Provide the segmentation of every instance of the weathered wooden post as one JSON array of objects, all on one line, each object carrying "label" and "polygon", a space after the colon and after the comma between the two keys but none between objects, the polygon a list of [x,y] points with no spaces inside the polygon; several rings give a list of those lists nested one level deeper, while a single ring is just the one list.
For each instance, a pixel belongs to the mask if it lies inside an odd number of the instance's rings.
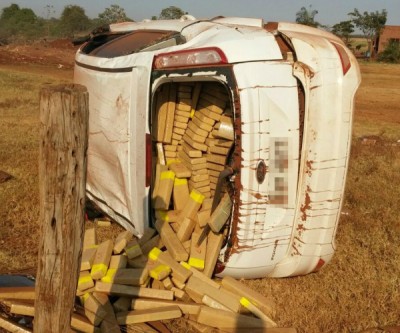
[{"label": "weathered wooden post", "polygon": [[40,333],[71,332],[70,323],[78,277],[84,230],[84,216],[88,129],[88,92],[84,86],[76,85],[57,85],[43,88],[40,95],[40,110],[41,136],[39,160],[40,212],[41,236],[40,240],[36,289],[34,332]]}]

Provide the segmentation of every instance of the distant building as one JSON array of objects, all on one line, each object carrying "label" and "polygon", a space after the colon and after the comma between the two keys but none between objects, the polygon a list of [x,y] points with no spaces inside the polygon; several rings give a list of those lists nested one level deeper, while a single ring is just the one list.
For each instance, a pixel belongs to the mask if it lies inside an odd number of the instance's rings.
[{"label": "distant building", "polygon": [[386,25],[383,29],[380,36],[377,40],[374,46],[375,46],[375,53],[377,54],[385,50],[386,46],[388,45],[389,41],[393,40],[399,43],[400,43],[400,26],[398,26]]}]

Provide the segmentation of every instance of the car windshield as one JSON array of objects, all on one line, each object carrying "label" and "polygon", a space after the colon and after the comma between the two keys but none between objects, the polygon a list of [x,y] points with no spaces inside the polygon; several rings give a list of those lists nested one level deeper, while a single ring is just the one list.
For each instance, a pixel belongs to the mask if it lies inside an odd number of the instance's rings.
[{"label": "car windshield", "polygon": [[170,46],[185,43],[183,38],[177,31],[153,30],[139,30],[134,32],[114,34],[106,34],[94,36],[82,49],[83,53],[98,57],[109,58],[117,57],[134,53],[141,51],[147,51],[154,50]]}]

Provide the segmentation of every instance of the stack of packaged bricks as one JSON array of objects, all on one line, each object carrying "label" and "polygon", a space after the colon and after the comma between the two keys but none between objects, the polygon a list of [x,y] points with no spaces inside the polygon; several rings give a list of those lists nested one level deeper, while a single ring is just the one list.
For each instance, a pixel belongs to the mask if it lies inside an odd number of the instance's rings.
[{"label": "stack of packaged bricks", "polygon": [[[113,240],[106,240],[98,245],[95,229],[86,230],[77,291],[87,321],[74,322],[75,328],[85,332],[121,332],[121,326],[136,328],[145,332],[156,332],[153,324],[157,321],[185,317],[191,331],[210,332],[216,329],[226,332],[244,332],[250,329],[255,332],[292,333],[297,330],[289,328],[278,328],[271,318],[274,313],[272,301],[230,277],[225,277],[221,280],[212,280],[213,274],[224,239],[224,226],[229,219],[232,209],[231,190],[227,185],[223,188],[216,207],[212,207],[219,176],[229,163],[229,157],[234,141],[234,128],[228,95],[221,86],[215,83],[169,83],[161,86],[156,95],[155,122],[152,131],[157,160],[152,190],[152,211],[155,229],[147,228],[139,240],[129,230],[121,233]],[[200,243],[199,239],[207,224],[211,230]]]},{"label": "stack of packaged bricks", "polygon": [[214,196],[219,173],[224,169],[227,162],[227,157],[234,141],[234,133],[231,109],[228,106],[228,97],[225,91],[219,85],[211,83],[181,84],[164,84],[157,96],[156,110],[155,135],[154,139],[157,143],[158,162],[163,170],[167,169],[174,171],[177,167],[183,169],[188,173],[176,177],[187,179],[190,192],[194,189],[203,194],[207,199]]}]

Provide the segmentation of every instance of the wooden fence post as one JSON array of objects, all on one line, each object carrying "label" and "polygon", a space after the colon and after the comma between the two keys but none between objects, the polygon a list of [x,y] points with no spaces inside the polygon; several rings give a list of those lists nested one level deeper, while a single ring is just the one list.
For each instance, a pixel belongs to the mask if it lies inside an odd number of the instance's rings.
[{"label": "wooden fence post", "polygon": [[71,332],[70,324],[77,284],[84,231],[84,217],[88,130],[88,92],[84,86],[70,84],[46,87],[41,90],[40,97],[40,128],[41,137],[39,158],[40,216],[41,240],[40,238],[36,290],[34,332],[42,333]]}]

